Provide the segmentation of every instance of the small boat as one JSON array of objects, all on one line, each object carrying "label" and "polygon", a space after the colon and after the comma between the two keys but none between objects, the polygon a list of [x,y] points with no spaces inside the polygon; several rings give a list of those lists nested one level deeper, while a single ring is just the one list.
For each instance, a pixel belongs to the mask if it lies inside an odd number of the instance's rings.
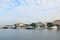
[{"label": "small boat", "polygon": [[35,28],[31,26],[27,26],[27,27],[24,28],[26,29],[35,29]]},{"label": "small boat", "polygon": [[36,29],[43,29],[41,27],[37,27]]},{"label": "small boat", "polygon": [[52,28],[53,30],[57,30],[58,29],[57,26],[53,26]]},{"label": "small boat", "polygon": [[51,28],[56,29],[57,29],[57,26],[54,26]]}]

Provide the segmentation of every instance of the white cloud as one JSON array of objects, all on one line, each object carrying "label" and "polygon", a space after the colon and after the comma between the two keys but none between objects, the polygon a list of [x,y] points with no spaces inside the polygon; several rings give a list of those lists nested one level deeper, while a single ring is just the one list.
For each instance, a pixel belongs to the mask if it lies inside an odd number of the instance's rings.
[{"label": "white cloud", "polygon": [[[26,22],[26,23],[35,22],[35,21],[42,21],[43,22],[43,21],[51,21],[56,19],[60,19],[60,18],[59,18],[60,16],[59,15],[60,15],[60,0],[43,0],[43,1],[42,0],[15,0],[15,1],[14,0],[3,0],[0,3],[1,6],[0,6],[0,12],[1,14],[0,14],[1,16],[0,16],[0,20],[3,23],[5,22],[5,23],[8,22],[8,23],[15,23],[15,22]],[[14,19],[15,21],[13,21]],[[13,22],[11,22],[12,20]],[[18,1],[16,2],[16,1]],[[2,4],[1,3],[2,3]]]}]

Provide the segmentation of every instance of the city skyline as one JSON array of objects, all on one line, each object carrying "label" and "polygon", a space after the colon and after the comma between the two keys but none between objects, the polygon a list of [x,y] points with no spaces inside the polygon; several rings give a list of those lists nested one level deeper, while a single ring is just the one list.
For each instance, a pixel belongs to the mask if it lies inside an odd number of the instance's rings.
[{"label": "city skyline", "polygon": [[60,19],[60,0],[0,0],[0,24],[9,24],[21,22],[27,23],[36,22],[44,22],[53,21],[57,19]]}]

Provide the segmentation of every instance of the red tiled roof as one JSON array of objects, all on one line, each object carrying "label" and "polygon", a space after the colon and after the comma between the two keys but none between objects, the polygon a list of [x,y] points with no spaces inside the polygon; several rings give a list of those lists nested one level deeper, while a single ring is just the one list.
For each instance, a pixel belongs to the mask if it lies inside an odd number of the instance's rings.
[{"label": "red tiled roof", "polygon": [[60,22],[60,20],[56,20],[53,22]]}]

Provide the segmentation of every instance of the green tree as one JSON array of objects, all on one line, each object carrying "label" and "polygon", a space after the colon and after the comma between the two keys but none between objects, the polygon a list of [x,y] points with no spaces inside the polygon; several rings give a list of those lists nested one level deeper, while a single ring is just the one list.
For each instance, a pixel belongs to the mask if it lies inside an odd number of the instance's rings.
[{"label": "green tree", "polygon": [[31,23],[30,26],[36,27],[36,23]]},{"label": "green tree", "polygon": [[54,26],[54,24],[52,23],[47,23],[47,26],[50,27]]}]

